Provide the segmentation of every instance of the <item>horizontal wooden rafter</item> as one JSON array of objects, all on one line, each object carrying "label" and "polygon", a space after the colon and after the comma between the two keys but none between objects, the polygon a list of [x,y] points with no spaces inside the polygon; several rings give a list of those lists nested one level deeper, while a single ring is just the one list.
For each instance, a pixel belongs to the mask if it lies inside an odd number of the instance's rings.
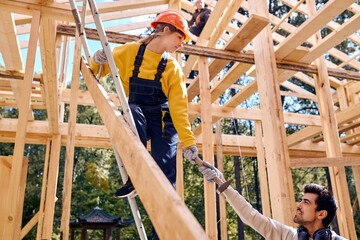
[{"label": "horizontal wooden rafter", "polygon": [[[191,55],[202,56],[225,60],[246,63],[250,64],[254,64],[254,59],[253,54],[241,53],[236,52],[205,47],[185,44],[182,48],[178,49],[177,52]],[[315,65],[299,63],[291,61],[281,60],[277,60],[277,67],[281,69],[285,69],[295,71],[300,71],[315,74],[317,73],[317,68]],[[107,35],[109,42],[120,43],[125,43],[139,40],[140,37],[124,34],[113,32],[107,32]],[[337,69],[328,69],[329,75],[330,76],[360,81],[360,73],[349,71]],[[75,27],[63,25],[59,25],[57,29],[57,33],[62,35],[71,36],[75,36]],[[95,29],[86,28],[87,38],[95,40],[100,40]]]}]

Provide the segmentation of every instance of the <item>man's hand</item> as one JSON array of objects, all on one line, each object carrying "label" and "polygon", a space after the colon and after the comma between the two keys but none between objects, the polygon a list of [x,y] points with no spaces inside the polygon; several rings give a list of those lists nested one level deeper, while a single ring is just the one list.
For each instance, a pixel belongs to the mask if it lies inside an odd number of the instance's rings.
[{"label": "man's hand", "polygon": [[103,49],[99,50],[97,50],[93,56],[93,59],[96,64],[103,64],[107,62],[106,54],[105,53]]},{"label": "man's hand", "polygon": [[196,23],[200,23],[200,15],[198,15],[196,19]]},{"label": "man's hand", "polygon": [[184,154],[185,158],[189,160],[191,164],[195,164],[197,163],[193,160],[198,157],[198,150],[196,146],[194,145],[190,145],[192,146],[187,147],[184,152]]},{"label": "man's hand", "polygon": [[223,174],[216,168],[207,162],[203,161],[203,166],[201,166],[200,165],[199,170],[203,175],[206,180],[211,183],[214,182],[214,178],[217,177],[220,179],[224,178],[223,177]]}]

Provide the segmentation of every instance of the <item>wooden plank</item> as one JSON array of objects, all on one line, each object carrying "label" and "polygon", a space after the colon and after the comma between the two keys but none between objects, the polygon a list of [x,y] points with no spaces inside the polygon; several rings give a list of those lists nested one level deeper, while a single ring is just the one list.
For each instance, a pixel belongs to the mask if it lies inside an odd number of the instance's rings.
[{"label": "wooden plank", "polygon": [[218,81],[215,82],[213,87],[211,90],[211,102],[213,102],[219,98],[227,89],[239,79],[239,77],[243,75],[249,69],[251,65],[247,64],[235,63],[230,70],[226,73],[224,77]]},{"label": "wooden plank", "polygon": [[[218,170],[224,174],[225,173],[224,168],[223,154],[222,145],[222,131],[221,120],[219,120],[216,124],[216,147],[217,151],[216,152],[217,166]],[[219,198],[219,209],[220,217],[219,215],[220,228],[220,232],[221,240],[226,240],[228,239],[227,226],[226,219],[227,221],[226,210],[226,200],[224,195],[220,193]]]},{"label": "wooden plank", "polygon": [[[208,110],[211,105],[210,98],[210,91],[208,67],[208,62],[206,57],[199,57],[198,61],[199,69],[199,74],[200,82],[199,80],[200,90],[200,97],[202,101],[201,108],[201,126],[203,134],[202,133],[203,151],[203,160],[214,166],[213,141],[212,118],[211,114]],[[216,198],[215,185],[214,183],[210,183],[204,180],[204,187],[205,209],[205,229],[209,239],[217,239],[217,235]]]},{"label": "wooden plank", "polygon": [[255,131],[256,141],[257,157],[259,176],[260,186],[261,198],[262,214],[267,217],[271,218],[271,212],[269,194],[268,179],[267,166],[265,156],[265,151],[263,141],[263,131],[261,121],[255,121]]},{"label": "wooden plank", "polygon": [[[239,108],[241,107],[233,108],[216,105],[211,105],[208,109],[211,113],[213,117],[213,121],[220,118],[239,119],[248,120],[261,120],[261,111],[257,109]],[[320,116],[314,115],[302,114],[296,113],[284,112],[284,122],[289,124],[302,125],[306,125],[321,126]],[[201,104],[192,102],[189,104],[189,108],[188,112],[191,117],[200,115],[201,111]]]},{"label": "wooden plank", "polygon": [[[116,11],[122,11],[130,9],[134,9],[146,7],[155,6],[164,4],[168,4],[168,0],[150,0],[152,1],[146,0],[134,0],[130,1],[123,1],[107,2],[97,3],[97,8],[98,6],[99,13],[103,14],[104,13]],[[89,8],[86,15],[91,15],[91,12]],[[81,10],[80,13],[82,12]]]},{"label": "wooden plank", "polygon": [[12,16],[8,11],[0,10],[0,50],[7,70],[13,70],[23,72],[23,67],[22,60],[20,50],[17,39],[15,29],[14,20]]},{"label": "wooden plank", "polygon": [[[339,99],[339,103],[340,109],[345,109],[349,107],[349,103],[352,104],[354,104],[354,102],[351,102],[351,99],[347,99],[349,98],[347,97],[352,95],[347,95],[346,90],[347,89],[343,86],[337,89],[337,94]],[[355,185],[356,193],[357,191],[357,196],[360,196],[360,166],[352,166],[353,177]],[[348,131],[347,133],[347,137],[353,137],[350,135],[354,135],[355,131]],[[359,121],[351,123],[349,125],[359,124]],[[345,139],[340,139],[340,141],[343,141]],[[359,164],[360,163],[360,159],[358,159]],[[350,231],[350,236],[351,234],[351,229]]]},{"label": "wooden plank", "polygon": [[43,18],[41,23],[40,46],[43,73],[45,89],[46,99],[47,112],[50,131],[54,134],[59,134],[59,113],[57,85],[57,81],[56,58],[53,56],[56,56],[55,45],[55,30],[56,28],[54,20],[47,18]]},{"label": "wooden plank", "polygon": [[27,157],[23,157],[23,163],[21,171],[21,176],[19,192],[18,207],[15,225],[15,230],[14,239],[19,239],[21,235],[21,230],[23,215],[24,204],[25,192],[27,177],[28,163],[28,159]]},{"label": "wooden plank", "polygon": [[[311,126],[298,131],[287,137],[287,141],[289,146],[293,146],[297,144],[302,141],[309,139],[318,135],[321,134],[322,130],[321,127],[319,127]],[[337,124],[340,125],[357,118],[359,118],[360,114],[358,110],[360,106],[360,104],[355,104],[343,110],[336,113]]]},{"label": "wooden plank", "polygon": [[61,3],[52,2],[48,1],[40,2],[36,0],[28,0],[24,1],[18,0],[2,0],[0,4],[0,8],[7,11],[27,15],[31,15],[35,12],[39,12],[41,15],[43,17],[55,19],[70,22],[75,22],[72,14],[70,5]]},{"label": "wooden plank", "polygon": [[[3,10],[0,10],[0,41],[0,50],[7,70],[23,72],[23,65],[19,46],[16,35],[14,21],[11,13]],[[21,85],[16,81],[11,81],[10,83],[17,103],[17,107],[19,107],[21,103]],[[34,120],[32,110],[29,115],[29,120]]]},{"label": "wooden plank", "polygon": [[45,197],[48,179],[49,162],[50,148],[50,139],[47,139],[46,145],[46,149],[44,161],[44,166],[42,183],[42,187],[40,199],[40,205],[38,213],[38,222],[37,229],[36,240],[40,240],[41,238],[43,226],[44,209],[45,201]]},{"label": "wooden plank", "polygon": [[[245,0],[228,0],[226,9],[222,12],[222,14],[221,19],[217,18],[217,24],[215,28],[214,28],[207,44],[208,47],[215,47],[219,39],[228,25],[231,24],[231,20],[233,19],[234,15],[239,10],[241,3]],[[216,9],[220,7],[217,5],[221,2],[220,1],[218,1],[216,8],[214,12],[218,10]],[[211,20],[211,16],[210,14],[209,20]]]},{"label": "wooden plank", "polygon": [[[282,111],[277,111],[282,108],[278,84],[276,62],[271,34],[270,25],[261,31],[253,40],[255,61],[257,67],[256,72],[257,81],[262,83],[258,85],[260,102],[262,115],[262,121],[264,132],[264,144],[268,170],[273,173],[269,176],[269,185],[273,218],[287,225],[292,225],[292,214],[295,210],[295,201],[293,193],[293,186],[287,144]],[[266,2],[260,2],[253,0],[249,1],[250,13],[256,13],[265,17],[269,15],[267,8]]]},{"label": "wooden plank", "polygon": [[[253,13],[249,18],[239,29],[224,47],[224,50],[227,50],[239,52],[268,24],[268,19],[267,19]],[[212,103],[232,84],[237,80],[239,76],[243,75],[251,66],[247,64],[242,64],[236,63],[218,83],[212,89]],[[214,78],[226,65],[229,62],[225,60],[214,59],[209,66],[209,70],[210,80]],[[198,86],[198,78],[192,82],[188,88],[189,95],[188,96],[189,102],[199,93]]]},{"label": "wooden plank", "polygon": [[39,212],[37,212],[32,218],[21,230],[20,237],[19,239],[23,239],[27,234],[38,222],[39,216]]},{"label": "wooden plank", "polygon": [[340,1],[336,0],[330,0],[318,11],[297,28],[298,29],[289,36],[277,46],[275,51],[276,53],[276,57],[282,59],[289,55],[294,49],[299,46],[320,29],[330,21],[332,20],[341,13],[355,1],[351,0],[344,0]]},{"label": "wooden plank", "polygon": [[292,168],[296,168],[315,167],[335,167],[356,166],[360,166],[360,157],[326,157],[322,158],[300,158],[292,159],[290,160],[290,164]]},{"label": "wooden plank", "polygon": [[19,110],[19,123],[17,127],[17,131],[15,144],[14,149],[14,158],[11,173],[9,189],[13,189],[15,191],[10,191],[6,202],[6,206],[8,206],[6,213],[3,217],[6,217],[4,230],[3,234],[3,238],[10,238],[12,239],[16,231],[15,226],[16,221],[17,211],[19,211],[18,206],[19,193],[15,190],[20,186],[21,174],[21,168],[23,160],[23,154],[25,142],[26,127],[27,123],[28,113],[30,109],[30,99],[31,87],[33,76],[36,52],[36,47],[38,39],[39,33],[39,29],[40,17],[39,13],[34,13],[32,21],[32,26],[31,30],[29,46],[29,50],[27,54],[27,59],[26,63],[23,89],[23,97],[21,103],[22,103]]},{"label": "wooden plank", "polygon": [[58,176],[59,168],[59,163],[61,143],[61,135],[53,135],[51,142],[51,151],[50,156],[49,169],[47,187],[44,207],[43,214],[44,215],[43,220],[43,227],[42,232],[41,239],[45,239],[50,240],[52,235],[53,223],[54,215],[55,203],[57,199],[56,194]]},{"label": "wooden plank", "polygon": [[[342,151],[340,145],[335,112],[330,91],[330,87],[324,55],[315,61],[318,67],[319,71],[318,75],[314,75],[316,94],[318,98],[318,106],[321,119],[325,145],[326,149],[327,157],[342,157]],[[339,210],[337,213],[340,232],[343,237],[350,239],[356,239],[356,235],[354,222],[351,210],[351,204],[345,171],[344,167],[329,167],[329,171],[331,180],[332,188],[335,196],[339,203]],[[309,9],[310,17],[315,16],[316,14],[315,0],[308,0],[307,3]],[[319,41],[321,37],[320,31],[314,35],[315,42]]]},{"label": "wooden plank", "polygon": [[360,12],[357,13],[357,14],[353,16],[347,21],[334,31],[332,32],[324,38],[319,41],[316,45],[311,48],[309,54],[307,54],[304,58],[300,59],[305,62],[311,61],[314,57],[326,52],[330,49],[334,47],[345,39],[350,35],[359,29],[360,21]]},{"label": "wooden plank", "polygon": [[[117,20],[134,17],[140,16],[144,15],[157,14],[166,10],[170,8],[168,4],[161,4],[163,5],[159,5],[147,7],[143,7],[135,9],[127,9],[120,11],[114,11],[106,13],[101,13],[101,18],[102,22]],[[92,15],[88,15],[85,19],[86,24],[94,23],[94,20]]]},{"label": "wooden plank", "polygon": [[[13,156],[0,156],[0,173],[1,177],[0,184],[0,189],[3,194],[1,195],[0,200],[0,212],[2,217],[6,211],[7,205],[5,204],[10,190],[9,188],[10,184],[9,180],[11,175],[11,171],[13,163]],[[18,240],[20,238],[20,234],[22,215],[23,204],[24,198],[26,181],[28,165],[28,159],[25,157],[23,157],[23,163],[21,171],[21,182],[20,186],[17,190],[19,193],[19,207],[22,210],[17,213],[16,228],[19,231],[15,235]],[[0,222],[0,234],[2,237],[4,231],[5,223],[5,219],[1,217]]]},{"label": "wooden plank", "polygon": [[[0,156],[0,175],[2,176],[0,179],[0,190],[3,194],[0,195],[0,212],[1,216],[4,216],[6,211],[6,200],[8,195],[9,189],[9,184],[8,179],[10,178],[11,174],[12,157],[10,156]],[[0,236],[3,236],[3,233],[6,220],[4,217],[0,217]]]},{"label": "wooden plank", "polygon": [[65,162],[63,198],[62,199],[62,211],[60,233],[64,239],[69,239],[69,223],[70,219],[71,199],[71,194],[73,177],[74,157],[75,134],[76,130],[77,103],[76,101],[78,97],[79,84],[80,72],[81,50],[81,40],[77,33],[75,40],[75,45],[72,76],[71,87],[70,108],[69,115],[68,128],[66,150]]},{"label": "wooden plank", "polygon": [[[165,176],[138,138],[134,134],[125,122],[123,118],[109,98],[106,97],[106,93],[83,61],[82,60],[81,71],[83,76],[97,106],[99,106],[98,110],[106,127],[111,129],[110,135],[115,147],[119,154],[139,196],[158,234],[161,239],[172,239],[175,237],[181,239],[208,239],[204,231],[201,226],[185,205]],[[142,176],[140,179],[135,176]]]},{"label": "wooden plank", "polygon": [[176,165],[176,172],[177,170],[176,177],[176,191],[182,200],[184,201],[184,177],[183,158],[183,154],[184,150],[183,149],[183,145],[179,142],[177,146]]},{"label": "wooden plank", "polygon": [[[253,54],[249,53],[242,53],[226,50],[211,48],[202,46],[185,44],[185,45],[177,50],[178,53],[181,53],[198,56],[202,56],[219,59],[221,60],[234,61],[243,63],[254,64],[254,59]],[[310,73],[316,73],[318,68],[314,65],[292,61],[286,60],[277,60],[276,64],[279,69],[284,69],[296,71],[300,71]],[[137,41],[141,38],[136,36],[107,31],[106,33],[108,37],[109,42],[120,43],[124,43],[133,41]],[[344,78],[352,80],[360,81],[360,73],[338,69],[328,68],[329,76]],[[57,28],[57,33],[69,36],[74,36],[75,32],[75,26],[59,25]],[[95,30],[86,28],[87,39],[100,40]]]},{"label": "wooden plank", "polygon": [[126,24],[119,25],[115,26],[107,27],[104,29],[107,31],[122,32],[134,30],[139,29],[144,29],[144,30],[149,27],[152,21],[152,20],[149,21],[137,22]]}]

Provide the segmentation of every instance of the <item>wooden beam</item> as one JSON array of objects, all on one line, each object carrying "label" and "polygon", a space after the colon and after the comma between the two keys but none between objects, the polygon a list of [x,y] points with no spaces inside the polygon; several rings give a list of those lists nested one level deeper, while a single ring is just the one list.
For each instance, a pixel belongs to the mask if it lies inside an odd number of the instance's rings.
[{"label": "wooden beam", "polygon": [[55,19],[70,22],[75,22],[71,10],[70,5],[66,4],[47,1],[40,2],[36,0],[3,0],[0,4],[0,8],[6,11],[16,13],[27,15],[31,15],[35,12],[39,12],[42,17]]},{"label": "wooden beam", "polygon": [[47,139],[46,145],[46,149],[44,161],[44,166],[42,183],[42,187],[40,199],[40,205],[38,213],[38,222],[37,229],[36,240],[41,240],[41,238],[43,227],[44,210],[45,200],[45,196],[47,187],[48,177],[49,166],[50,146],[50,139]]},{"label": "wooden beam", "polygon": [[[123,1],[107,2],[97,3],[97,8],[98,6],[99,13],[103,14],[104,13],[118,11],[122,11],[132,9],[155,6],[164,4],[168,4],[168,0],[134,0],[130,1]],[[89,8],[87,11],[87,15],[91,15],[91,12]]]},{"label": "wooden beam", "polygon": [[290,164],[292,168],[296,168],[315,167],[335,167],[356,166],[360,166],[360,157],[327,157],[323,158],[300,158],[292,159],[290,160]]},{"label": "wooden beam", "polygon": [[48,178],[46,194],[44,208],[44,212],[43,227],[42,232],[41,239],[45,239],[50,240],[52,235],[53,224],[55,204],[56,200],[57,200],[56,193],[59,168],[60,151],[61,145],[61,135],[53,135],[51,142],[51,148]]},{"label": "wooden beam", "polygon": [[[296,132],[292,134],[287,137],[287,141],[289,146],[293,146],[301,142],[302,141],[309,139],[318,135],[322,133],[322,128],[320,127],[310,126],[312,127],[307,127]],[[341,111],[337,112],[336,113],[337,124],[340,125],[352,120],[359,118],[360,114],[358,110],[360,106],[360,103],[351,106]]]},{"label": "wooden beam", "polygon": [[46,98],[47,113],[48,117],[50,131],[54,134],[59,134],[59,114],[58,97],[57,74],[57,70],[55,44],[55,32],[56,26],[54,20],[47,18],[43,18],[41,23],[40,46],[42,65],[44,81]]},{"label": "wooden beam", "polygon": [[39,33],[40,16],[39,13],[34,13],[32,23],[29,46],[25,70],[24,83],[22,90],[23,91],[22,100],[19,111],[19,123],[17,127],[16,142],[15,142],[13,163],[11,173],[9,189],[13,189],[9,193],[6,203],[8,207],[6,214],[2,217],[6,218],[3,236],[4,239],[8,238],[12,239],[18,229],[15,229],[17,211],[21,211],[18,207],[19,192],[15,190],[20,186],[21,174],[21,169],[23,158],[25,142],[25,138],[28,115],[30,108],[30,99],[31,87],[33,76],[36,52],[36,47],[38,39]]},{"label": "wooden beam", "polygon": [[71,194],[73,177],[74,157],[75,134],[76,130],[77,103],[79,86],[80,72],[81,50],[81,41],[80,37],[77,32],[75,39],[75,48],[74,53],[72,74],[71,89],[70,106],[68,126],[67,141],[66,148],[64,182],[63,187],[64,185],[63,193],[61,222],[60,233],[64,240],[69,238],[69,223],[70,219],[71,199]]},{"label": "wooden beam", "polygon": [[[238,30],[234,35],[227,43],[224,48],[224,50],[239,52],[268,24],[268,19],[262,17],[254,14],[252,14],[249,18]],[[209,75],[210,75],[209,79],[211,80],[227,65],[229,61],[217,59],[214,59],[209,66]],[[195,96],[199,94],[198,79],[197,77],[190,85],[188,88],[188,96],[190,102]],[[236,68],[234,67],[234,72],[238,72]],[[217,86],[221,89],[223,84]],[[241,66],[243,68],[245,67]],[[247,67],[250,68],[250,66]]]},{"label": "wooden beam", "polygon": [[[287,145],[282,111],[278,111],[282,108],[278,84],[277,73],[275,56],[271,34],[270,25],[261,31],[253,40],[257,81],[262,84],[258,85],[262,117],[262,121],[264,133],[264,144],[268,170],[274,174],[269,175],[270,196],[273,201],[271,203],[273,218],[287,225],[292,225],[292,213],[295,209],[295,201],[293,193],[293,185],[289,162],[289,155]],[[252,0],[249,1],[250,9],[250,13],[256,13],[265,17],[269,16],[266,3]]]},{"label": "wooden beam", "polygon": [[355,1],[351,0],[344,0],[340,1],[336,0],[330,0],[318,11],[297,28],[298,29],[289,36],[277,46],[275,51],[276,53],[276,57],[282,59],[288,56],[290,53],[304,42],[330,21],[343,12],[348,7]]},{"label": "wooden beam", "polygon": [[[326,148],[327,157],[342,157],[342,152],[339,139],[336,117],[330,90],[330,85],[327,72],[325,59],[324,55],[315,61],[318,67],[319,71],[317,75],[314,75],[315,88],[318,99],[318,104],[319,112],[321,117],[324,140]],[[332,188],[334,195],[339,202],[339,210],[337,213],[340,232],[343,237],[350,239],[356,239],[356,235],[354,222],[351,211],[351,205],[348,187],[347,184],[346,176],[344,167],[330,167],[329,170],[331,180]],[[310,17],[318,15],[316,14],[315,0],[307,0],[307,4],[309,9]],[[314,36],[314,41],[317,42],[322,38],[319,30]]]},{"label": "wooden beam", "polygon": [[21,230],[20,235],[20,239],[23,239],[27,234],[38,222],[39,216],[39,212],[36,212],[36,213],[31,219]]},{"label": "wooden beam", "polygon": [[262,208],[262,214],[267,217],[271,218],[271,212],[269,195],[268,178],[267,165],[265,157],[265,150],[263,140],[263,132],[262,125],[261,121],[255,121],[255,128],[256,144],[257,154],[258,170],[260,185],[261,198]]},{"label": "wooden beam", "polygon": [[23,157],[23,165],[21,171],[20,187],[19,190],[18,209],[16,218],[15,227],[16,231],[14,235],[15,239],[19,239],[21,236],[21,230],[23,215],[24,203],[25,195],[25,191],[27,179],[28,163],[28,159],[27,157]]},{"label": "wooden beam", "polygon": [[[213,119],[226,118],[233,119],[256,120],[261,120],[261,111],[257,109],[239,108],[241,107],[233,108],[216,105],[212,105],[207,109],[212,113]],[[289,124],[302,125],[306,125],[321,126],[320,117],[316,115],[300,114],[296,113],[284,112],[284,122]],[[192,102],[189,105],[189,114],[191,117],[200,115],[201,111],[201,104]]]},{"label": "wooden beam", "polygon": [[[24,196],[25,194],[25,188],[27,175],[28,163],[28,159],[25,157],[23,157],[23,162],[21,168],[21,182],[19,188],[15,190],[10,189],[10,182],[11,172],[14,162],[12,156],[0,156],[0,174],[2,178],[0,182],[0,189],[3,194],[1,195],[0,200],[0,213],[2,217],[7,210],[7,205],[5,204],[11,191],[15,191],[19,192],[19,207],[22,210],[17,213],[16,227],[18,231],[14,234],[18,240],[20,237],[20,233],[22,218]],[[2,236],[4,232],[5,222],[6,224],[6,219],[1,217],[0,222],[0,236]]]},{"label": "wooden beam", "polygon": [[[185,44],[182,48],[178,49],[177,52],[192,55],[198,56],[202,56],[219,59],[221,60],[234,61],[243,63],[254,64],[254,58],[253,54],[243,53],[200,46],[195,45],[191,45]],[[310,73],[316,73],[318,68],[314,65],[303,63],[285,60],[276,60],[277,68],[281,69],[285,69],[295,71],[300,71]],[[140,37],[108,31],[106,32],[109,42],[120,43],[125,43],[134,41],[138,41]],[[352,80],[360,81],[360,73],[352,71],[348,71],[340,69],[336,69],[328,68],[329,76],[337,77]],[[70,36],[74,36],[75,32],[75,26],[59,25],[57,28],[57,33],[60,34]],[[98,36],[95,29],[90,29],[86,28],[86,34],[88,39],[99,40]]]},{"label": "wooden beam", "polygon": [[16,35],[14,21],[12,14],[4,10],[0,10],[0,49],[5,65],[6,69],[9,70],[23,72],[23,67],[21,55]]},{"label": "wooden beam", "polygon": [[[210,97],[210,91],[208,67],[208,63],[207,58],[203,57],[199,57],[198,61],[199,69],[199,75],[200,79],[199,83],[200,87],[200,96],[202,100],[201,109],[201,127],[203,131],[202,137],[203,147],[203,160],[214,166],[213,141],[212,119],[211,112],[207,110],[211,106]],[[217,234],[216,199],[215,184],[207,182],[204,178],[204,187],[205,209],[205,229],[209,239],[217,240]]]},{"label": "wooden beam", "polygon": [[[216,27],[211,30],[213,30],[207,43],[208,48],[209,47],[215,47],[217,43],[224,31],[226,27],[230,24],[231,24],[231,20],[234,18],[234,14],[239,10],[241,3],[245,0],[228,0],[226,5],[227,5],[225,10],[222,13],[221,17],[219,18],[215,16],[216,22]],[[219,0],[217,4],[216,3],[216,8],[212,14],[219,8],[220,2]],[[211,16],[210,14],[209,20],[211,20]]]},{"label": "wooden beam", "polygon": [[315,58],[314,57],[314,56],[318,56],[326,52],[332,48],[334,47],[345,39],[350,35],[359,29],[360,21],[360,12],[357,13],[357,14],[353,16],[347,21],[334,31],[332,32],[324,38],[319,41],[316,45],[311,48],[309,53],[305,57],[301,59],[301,61],[308,62]]},{"label": "wooden beam", "polygon": [[[222,140],[222,131],[221,120],[219,120],[216,124],[216,150],[217,167],[220,172],[225,173],[224,170],[223,152],[222,147],[223,147]],[[226,213],[226,200],[224,195],[220,193],[219,198],[219,209],[220,217],[219,215],[220,228],[220,232],[221,240],[227,240],[228,238],[227,224],[226,222],[227,218]]]},{"label": "wooden beam", "polygon": [[184,151],[183,148],[184,148],[182,143],[180,142],[179,141],[177,146],[176,163],[176,172],[177,170],[176,177],[176,191],[182,200],[183,202],[184,200],[184,173],[183,162],[184,158],[183,155]]},{"label": "wooden beam", "polygon": [[[111,128],[110,135],[116,149],[118,151],[126,169],[143,204],[158,234],[161,239],[173,239],[175,235],[178,239],[208,239],[201,226],[185,205],[165,176],[138,138],[134,134],[125,122],[118,110],[107,96],[105,91],[88,68],[83,60],[81,66],[81,71],[88,88],[92,95],[104,123],[107,128]],[[143,176],[140,178],[135,176]]]}]

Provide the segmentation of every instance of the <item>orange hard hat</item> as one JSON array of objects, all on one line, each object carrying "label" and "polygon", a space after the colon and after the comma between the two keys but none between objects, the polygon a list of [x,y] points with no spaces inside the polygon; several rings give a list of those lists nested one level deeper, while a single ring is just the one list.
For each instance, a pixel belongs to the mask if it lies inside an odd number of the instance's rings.
[{"label": "orange hard hat", "polygon": [[188,29],[188,25],[186,20],[185,19],[179,12],[172,10],[168,10],[161,13],[156,17],[154,21],[151,22],[151,26],[153,29],[157,29],[156,28],[157,23],[166,23],[171,25],[175,27],[179,30],[185,35],[185,39],[184,42],[188,42],[190,39],[190,38],[187,33]]}]

